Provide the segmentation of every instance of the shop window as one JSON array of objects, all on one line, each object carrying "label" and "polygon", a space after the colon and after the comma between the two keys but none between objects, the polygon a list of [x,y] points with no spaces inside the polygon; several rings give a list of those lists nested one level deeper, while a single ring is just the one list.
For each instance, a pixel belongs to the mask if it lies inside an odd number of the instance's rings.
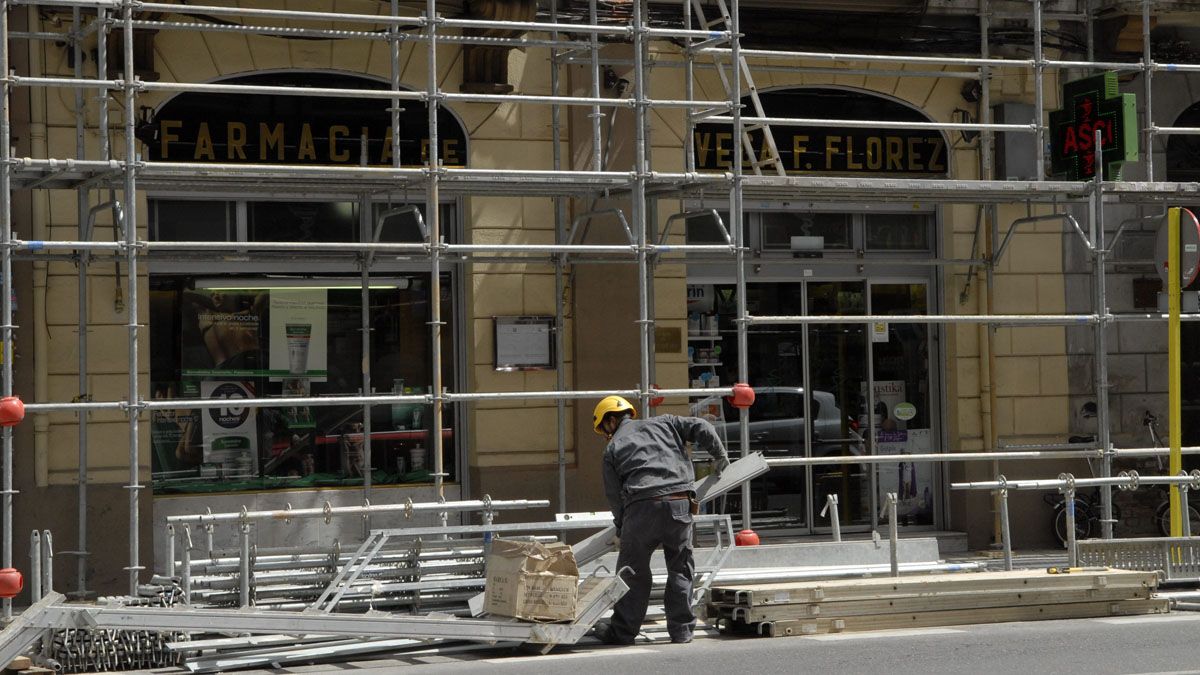
[{"label": "shop window", "polygon": [[[289,406],[250,408],[236,405],[236,399],[357,394],[361,389],[361,290],[354,279],[335,280],[243,278],[205,279],[172,276],[151,278],[151,381],[155,398],[221,398],[230,401],[226,407],[203,410],[159,411],[152,418],[153,480],[156,493],[230,491],[363,484],[363,406]],[[373,281],[369,290],[372,378],[377,390],[419,395],[430,391],[429,274],[403,274]],[[379,484],[431,482],[431,410],[422,403],[372,406],[372,483]],[[454,479],[454,409],[445,408],[442,433],[447,471]],[[443,317],[453,317],[449,275],[443,275]],[[452,355],[453,320],[444,327],[442,351]],[[453,364],[444,364],[443,379],[453,382]]]},{"label": "shop window", "polygon": [[[429,226],[425,205],[399,205],[373,204],[369,238],[382,243],[415,243],[423,240],[422,225],[427,232]],[[439,210],[439,215],[441,226],[441,238],[448,242],[454,242],[453,229],[447,226],[454,219],[454,206],[450,204],[442,204]],[[375,239],[374,230],[379,226],[379,236]],[[380,227],[380,216],[386,215]]]},{"label": "shop window", "polygon": [[358,241],[359,222],[359,210],[356,202],[249,202],[247,211],[249,241],[314,242],[349,242]]},{"label": "shop window", "polygon": [[763,248],[773,250],[799,250],[850,249],[852,240],[851,215],[843,213],[764,212],[760,214],[761,220],[761,239]]},{"label": "shop window", "polygon": [[884,250],[925,251],[930,249],[931,219],[927,214],[868,214],[864,215],[865,225],[865,245],[868,250]]},{"label": "shop window", "polygon": [[[457,480],[454,408],[444,408],[442,429],[433,430],[431,408],[422,404],[375,405],[370,409],[371,467],[365,466],[364,413],[362,406],[287,406],[251,408],[236,405],[239,398],[348,396],[362,392],[362,289],[357,267],[331,271],[319,279],[302,272],[268,277],[242,267],[213,270],[204,277],[152,272],[150,278],[150,351],[152,396],[159,399],[228,398],[228,405],[216,409],[156,411],[151,420],[153,487],[160,494],[362,485],[366,470],[376,485],[432,482],[432,433],[441,434],[447,480]],[[248,202],[151,199],[151,235],[160,240],[301,241],[360,241],[360,208],[357,202]],[[367,295],[373,391],[417,395],[431,392],[431,275],[410,261],[408,270],[373,275]],[[452,387],[455,380],[454,272],[441,274],[443,381]],[[425,211],[373,203],[369,239],[378,215],[393,210],[380,232],[379,241],[412,241]],[[456,210],[447,203],[440,210],[445,240],[454,241]]]},{"label": "shop window", "polygon": [[685,232],[685,243],[695,245],[725,245],[729,243],[725,236],[733,237],[733,233],[729,211],[718,211],[714,217],[712,210],[696,209],[693,215],[689,215],[683,219]]},{"label": "shop window", "polygon": [[153,235],[157,241],[227,241],[232,239],[235,231],[233,214],[235,202],[190,200],[170,201],[157,200],[152,202],[154,228]]}]

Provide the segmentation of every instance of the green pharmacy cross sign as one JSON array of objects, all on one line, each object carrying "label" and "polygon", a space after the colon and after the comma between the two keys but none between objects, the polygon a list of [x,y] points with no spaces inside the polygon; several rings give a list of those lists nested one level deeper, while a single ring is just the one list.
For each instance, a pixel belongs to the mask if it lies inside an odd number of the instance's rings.
[{"label": "green pharmacy cross sign", "polygon": [[1066,175],[1068,180],[1090,179],[1096,175],[1095,135],[1098,130],[1102,135],[1102,160],[1105,166],[1103,177],[1119,181],[1122,163],[1136,161],[1138,157],[1138,143],[1135,94],[1119,94],[1117,76],[1113,71],[1098,75],[1066,83],[1062,91],[1063,108],[1050,112],[1049,119],[1051,134],[1051,172],[1056,175]]}]

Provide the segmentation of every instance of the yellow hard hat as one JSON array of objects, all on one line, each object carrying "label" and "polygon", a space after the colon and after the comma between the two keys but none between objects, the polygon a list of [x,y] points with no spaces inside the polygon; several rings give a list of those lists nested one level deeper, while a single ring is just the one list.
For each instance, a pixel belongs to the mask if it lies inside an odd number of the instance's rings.
[{"label": "yellow hard hat", "polygon": [[621,396],[609,396],[602,399],[596,406],[593,413],[593,426],[596,432],[604,436],[604,433],[600,427],[605,416],[610,413],[628,411],[636,419],[637,413],[633,405]]}]

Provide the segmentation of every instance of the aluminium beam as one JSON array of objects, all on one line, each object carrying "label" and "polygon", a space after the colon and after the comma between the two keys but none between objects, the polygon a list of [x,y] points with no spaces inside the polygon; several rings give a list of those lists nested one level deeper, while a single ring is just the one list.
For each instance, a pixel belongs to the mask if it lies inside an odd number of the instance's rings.
[{"label": "aluminium beam", "polygon": [[[762,453],[752,453],[730,464],[720,477],[712,474],[694,483],[693,488],[700,502],[704,503],[712,500],[767,472],[769,467]],[[611,524],[599,532],[572,546],[577,564],[583,565],[596,559],[614,549],[613,540],[616,536],[616,528]]]},{"label": "aluminium beam", "polygon": [[46,629],[73,628],[88,630],[130,630],[281,634],[403,638],[431,640],[446,639],[494,643],[510,641],[548,645],[577,642],[591,627],[629,588],[618,574],[610,577],[599,578],[580,601],[576,620],[570,623],[541,624],[509,619],[463,619],[441,615],[420,616],[381,613],[333,615],[244,609],[234,610],[63,604],[61,593],[46,597],[50,601],[28,616],[21,632],[12,634],[29,645]]},{"label": "aluminium beam", "polygon": [[[419,167],[372,167],[143,162],[136,164],[141,188],[203,193],[248,190],[338,198],[366,194],[392,194],[407,189],[412,196],[420,194],[429,172]],[[747,175],[742,178],[744,197],[755,199],[885,202],[908,199],[943,203],[1084,202],[1095,188],[1091,182],[949,180],[930,178],[883,178]],[[489,170],[446,168],[439,171],[440,192],[449,197],[480,195],[516,197],[531,196],[586,196],[630,190],[633,178],[629,172]],[[89,180],[94,188],[119,186],[123,161],[87,161],[16,158],[11,163],[13,189],[28,189],[35,184],[44,189],[67,189]],[[1200,183],[1127,181],[1102,183],[1105,198],[1127,203],[1160,203],[1200,199]],[[689,196],[729,189],[729,174],[652,172],[646,180],[647,194],[660,198],[668,195]]]},{"label": "aluminium beam", "polygon": [[44,616],[52,607],[65,600],[65,595],[51,590],[9,623],[0,634],[0,664],[6,665],[35,643],[54,624],[46,625]]}]

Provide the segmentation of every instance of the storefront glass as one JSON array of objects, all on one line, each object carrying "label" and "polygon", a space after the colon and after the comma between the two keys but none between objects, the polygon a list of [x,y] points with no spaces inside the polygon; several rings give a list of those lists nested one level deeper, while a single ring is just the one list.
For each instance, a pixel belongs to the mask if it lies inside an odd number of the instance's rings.
[{"label": "storefront glass", "polygon": [[[749,413],[749,448],[775,458],[927,453],[936,451],[931,338],[928,325],[885,322],[757,325],[749,327],[747,338],[749,378],[758,395]],[[929,313],[928,268],[905,267],[901,256],[929,255],[933,247],[931,213],[812,213],[808,212],[747,212],[752,247],[762,251],[758,273],[767,276],[773,248],[790,248],[793,256],[855,259],[861,251],[874,251],[880,259],[898,262],[877,275],[856,265],[815,267],[799,278],[747,282],[746,306],[750,315],[920,315]],[[865,530],[879,523],[878,511],[888,492],[897,494],[901,525],[934,525],[936,472],[932,463],[865,464],[849,460],[843,463],[777,467],[752,484],[751,501],[756,527],[779,526],[817,531],[829,526],[828,516],[820,516],[830,495],[837,495],[841,526]],[[699,283],[694,278],[688,288],[690,385],[695,388],[725,386],[737,380],[736,285],[726,282]],[[695,397],[692,412],[712,419],[732,448],[740,445],[739,412],[719,397]],[[740,505],[732,504],[729,512],[740,513]],[[709,273],[720,279],[720,267]]]},{"label": "storefront glass", "polygon": [[[361,275],[351,273],[355,265],[332,263],[328,273],[254,273],[244,267],[216,267],[210,274],[150,272],[151,379],[154,398],[218,398],[230,401],[226,407],[204,410],[156,411],[152,418],[152,478],[156,494],[361,485],[368,470],[374,485],[432,482],[432,414],[423,404],[376,405],[370,408],[370,468],[366,466],[363,406],[287,406],[254,408],[236,405],[238,399],[360,394],[363,386],[363,366],[369,364],[373,391],[415,395],[431,393],[430,274],[419,270],[405,271],[374,272],[368,291],[367,320],[371,337],[369,363],[363,363],[363,319]],[[412,241],[418,212],[372,205],[372,215],[400,211],[394,218],[361,218],[357,202],[250,202],[151,200],[151,235],[161,240],[358,241],[361,224],[381,222],[378,241]],[[453,273],[441,274],[442,353],[454,355],[455,310]],[[441,432],[448,481],[456,478],[455,410],[446,407]],[[443,360],[443,382],[455,382],[454,357]],[[452,224],[453,207],[448,204],[441,213]]]}]

